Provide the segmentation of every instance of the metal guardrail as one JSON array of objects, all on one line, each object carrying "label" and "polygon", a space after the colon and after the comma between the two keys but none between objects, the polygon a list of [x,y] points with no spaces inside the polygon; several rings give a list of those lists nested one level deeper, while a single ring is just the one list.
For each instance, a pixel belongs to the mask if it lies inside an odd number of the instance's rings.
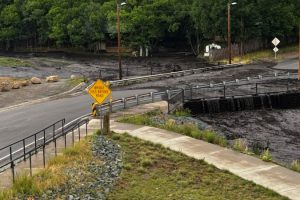
[{"label": "metal guardrail", "polygon": [[57,155],[57,140],[62,137],[64,137],[64,141],[65,149],[67,146],[67,134],[72,133],[72,142],[74,145],[74,131],[78,128],[79,138],[80,141],[80,126],[86,124],[86,136],[87,134],[87,125],[90,119],[83,119],[78,121],[73,124],[65,125],[65,119],[62,119],[34,134],[7,146],[0,149],[0,173],[11,167],[14,182],[15,178],[15,167],[18,162],[29,159],[29,163],[30,175],[32,175],[32,164],[31,159],[32,155],[37,154],[41,149],[43,152],[43,164],[45,168],[46,163],[45,156],[46,150],[46,146],[54,141],[55,155]]},{"label": "metal guardrail", "polygon": [[[234,68],[237,67],[242,66],[242,64],[232,64],[228,65],[221,65],[208,67],[192,69],[190,70],[186,70],[175,72],[166,73],[151,75],[137,77],[119,80],[113,81],[110,82],[110,86],[113,87],[124,86],[142,82],[145,81],[150,81],[159,80],[164,78],[168,78],[179,77],[184,76],[191,75],[207,71],[219,70],[224,69]],[[93,85],[91,85],[86,88],[89,88]]]},{"label": "metal guardrail", "polygon": [[[172,104],[171,97],[177,97],[176,95],[183,90],[185,95],[184,100],[189,100],[193,98],[193,90],[203,88],[209,88],[220,87],[220,86],[224,87],[224,84],[228,86],[231,85],[235,85],[249,83],[252,81],[263,81],[271,79],[292,79],[297,77],[297,73],[275,73],[272,75],[261,75],[253,77],[248,77],[244,79],[237,79],[233,81],[221,82],[212,84],[212,83],[191,86],[187,88],[180,88],[169,90],[162,92],[154,92],[143,94],[137,95],[116,100],[97,106],[97,110],[98,116],[103,116],[107,112],[112,112],[143,104],[151,103],[164,100]],[[174,109],[171,104],[170,106],[171,110],[170,111]],[[190,89],[192,92],[188,95]]]}]

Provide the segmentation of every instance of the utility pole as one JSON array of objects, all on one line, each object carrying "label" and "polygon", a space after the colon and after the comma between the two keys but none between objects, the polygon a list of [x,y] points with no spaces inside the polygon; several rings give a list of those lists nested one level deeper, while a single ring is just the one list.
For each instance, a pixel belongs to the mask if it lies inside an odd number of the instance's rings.
[{"label": "utility pole", "polygon": [[117,31],[118,37],[117,35],[118,39],[118,57],[119,73],[119,79],[122,80],[122,69],[121,54],[121,41],[120,26],[120,3],[119,5],[118,0],[116,0],[117,8]]},{"label": "utility pole", "polygon": [[231,47],[232,49],[231,44],[231,1],[229,1],[228,4],[228,64],[231,64],[232,57],[231,52],[232,51]]},{"label": "utility pole", "polygon": [[299,44],[299,51],[298,49],[299,53],[298,52],[299,56],[298,54],[299,57],[298,59],[299,59],[298,74],[298,80],[300,80],[300,18],[299,20],[299,42],[298,40]]}]

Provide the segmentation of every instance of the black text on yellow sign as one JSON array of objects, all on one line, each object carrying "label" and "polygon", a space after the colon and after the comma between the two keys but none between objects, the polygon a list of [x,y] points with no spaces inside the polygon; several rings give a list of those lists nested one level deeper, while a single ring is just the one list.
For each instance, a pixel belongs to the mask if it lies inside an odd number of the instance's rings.
[{"label": "black text on yellow sign", "polygon": [[104,102],[106,98],[110,96],[111,92],[110,88],[100,80],[99,80],[94,83],[94,84],[89,90],[88,92],[93,99],[98,103],[100,104]]}]

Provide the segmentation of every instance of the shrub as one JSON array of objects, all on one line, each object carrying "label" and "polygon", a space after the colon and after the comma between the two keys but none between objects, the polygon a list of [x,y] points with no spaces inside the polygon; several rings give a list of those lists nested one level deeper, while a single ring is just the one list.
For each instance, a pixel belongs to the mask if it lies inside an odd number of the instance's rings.
[{"label": "shrub", "polygon": [[14,183],[12,188],[15,193],[22,194],[22,195],[39,194],[40,192],[37,186],[37,185],[34,184],[34,179],[26,174],[23,175],[18,177],[17,177]]},{"label": "shrub", "polygon": [[198,130],[194,130],[191,132],[191,136],[194,138],[198,139],[202,139],[202,133]]},{"label": "shrub", "polygon": [[191,111],[188,109],[180,108],[176,110],[173,114],[174,116],[179,117],[187,117],[191,116]]},{"label": "shrub", "polygon": [[291,167],[290,168],[295,171],[300,172],[300,161],[298,160],[294,160],[293,162],[292,160]]},{"label": "shrub", "polygon": [[236,140],[235,141],[233,147],[234,149],[240,152],[247,153],[248,151],[247,141],[244,139],[240,138]]},{"label": "shrub", "polygon": [[142,158],[142,160],[140,162],[143,168],[144,167],[148,167],[153,165],[153,161],[150,159],[146,158]]},{"label": "shrub", "polygon": [[265,150],[264,150],[261,155],[260,157],[263,161],[270,162],[272,161],[272,156],[269,151],[269,149]]}]

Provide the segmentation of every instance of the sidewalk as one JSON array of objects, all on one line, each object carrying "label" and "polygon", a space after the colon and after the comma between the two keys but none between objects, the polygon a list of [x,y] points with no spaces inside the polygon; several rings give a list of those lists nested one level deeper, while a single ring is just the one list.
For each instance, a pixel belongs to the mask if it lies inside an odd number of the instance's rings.
[{"label": "sidewalk", "polygon": [[[282,195],[294,200],[300,200],[300,173],[295,172],[275,164],[262,161],[255,157],[236,152],[230,149],[225,148],[199,140],[195,139],[179,134],[156,128],[144,126],[140,126],[129,124],[124,124],[116,122],[112,120],[111,127],[112,131],[121,134],[126,132],[135,137],[155,143],[163,144],[163,146],[182,153],[188,156],[198,159],[202,159],[220,169],[227,170],[236,175],[242,178],[256,183],[265,187],[273,190]],[[156,107],[164,107],[167,105],[163,102],[159,103],[151,104],[145,106],[141,106],[127,110],[125,114],[136,114],[142,111],[150,110]],[[89,125],[90,127],[97,124],[97,120],[92,120]],[[122,116],[119,112],[116,116]]]}]

